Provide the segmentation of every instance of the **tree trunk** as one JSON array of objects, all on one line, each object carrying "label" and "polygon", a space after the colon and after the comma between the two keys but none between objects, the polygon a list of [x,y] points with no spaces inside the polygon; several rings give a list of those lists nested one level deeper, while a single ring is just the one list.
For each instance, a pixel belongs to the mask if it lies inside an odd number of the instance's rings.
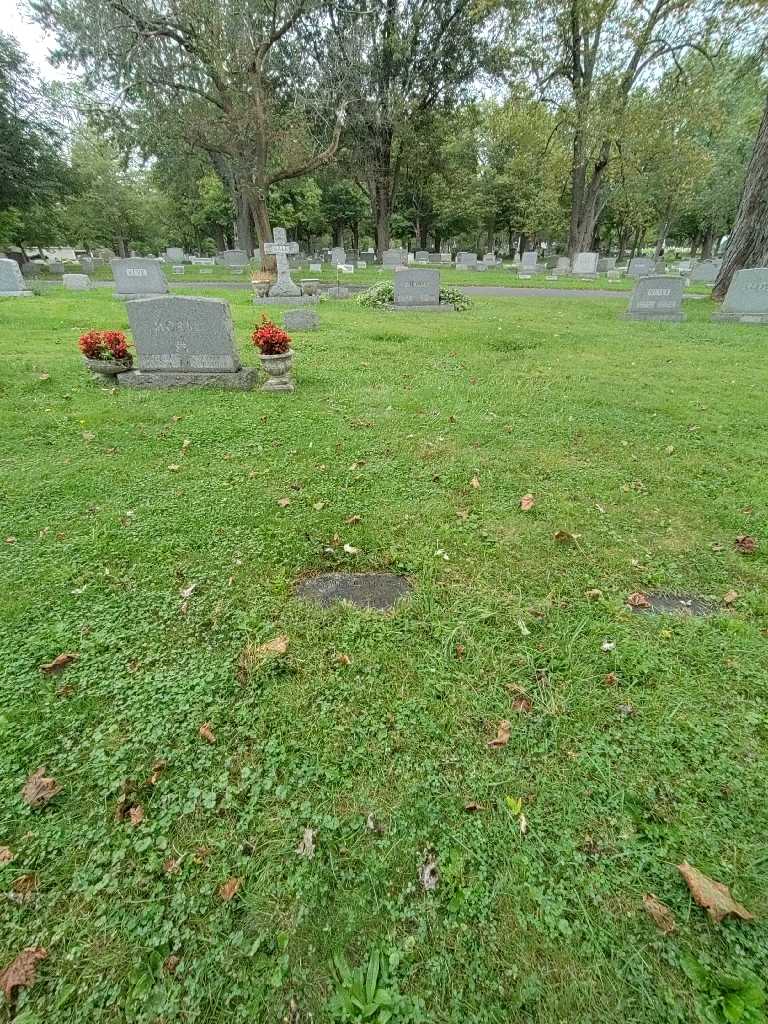
[{"label": "tree trunk", "polygon": [[699,236],[697,235],[691,238],[690,243],[690,255],[691,259],[695,259],[699,244]]},{"label": "tree trunk", "polygon": [[527,236],[521,233],[519,239],[519,248],[518,250],[521,257],[526,250],[527,246]]},{"label": "tree trunk", "polygon": [[214,224],[214,233],[216,245],[219,252],[223,251],[226,247],[226,241],[223,227],[219,224]]},{"label": "tree trunk", "polygon": [[422,251],[427,251],[428,245],[428,225],[426,221],[422,219],[420,223],[419,241]]},{"label": "tree trunk", "polygon": [[571,258],[580,251],[587,251],[592,242],[598,218],[598,201],[610,153],[610,142],[604,142],[592,168],[592,175],[588,181],[587,173],[588,169],[583,129],[578,129],[574,141],[571,176],[571,212],[568,245],[568,254]]},{"label": "tree trunk", "polygon": [[661,257],[664,247],[668,226],[668,219],[664,218],[658,225],[657,238],[655,248],[655,257]]},{"label": "tree trunk", "polygon": [[375,223],[377,250],[378,259],[382,259],[383,253],[391,247],[390,217],[391,207],[389,181],[376,181]]},{"label": "tree trunk", "polygon": [[618,233],[618,248],[617,263],[621,263],[623,261],[625,246],[626,248],[626,231],[623,227]]},{"label": "tree trunk", "polygon": [[712,247],[714,239],[714,233],[709,227],[704,234],[702,245],[702,259],[710,259],[712,252]]},{"label": "tree trunk", "polygon": [[237,221],[236,219],[238,244],[240,248],[244,250],[249,258],[253,252],[253,240],[251,230],[251,219],[248,199],[242,190],[238,190],[236,196]]},{"label": "tree trunk", "polygon": [[352,233],[353,249],[359,254],[360,245],[359,244],[359,222],[355,221],[352,225]]},{"label": "tree trunk", "polygon": [[741,269],[766,266],[768,262],[768,105],[767,101],[747,171],[741,200],[720,271],[713,288],[712,297],[718,300],[724,298],[734,273]]},{"label": "tree trunk", "polygon": [[274,256],[265,255],[263,246],[267,242],[273,241],[273,237],[266,200],[261,192],[255,191],[249,197],[249,199],[255,222],[259,239],[262,270],[276,275],[276,260]]},{"label": "tree trunk", "polygon": [[642,232],[642,228],[637,228],[634,234],[629,258],[631,259],[634,258],[639,246]]}]

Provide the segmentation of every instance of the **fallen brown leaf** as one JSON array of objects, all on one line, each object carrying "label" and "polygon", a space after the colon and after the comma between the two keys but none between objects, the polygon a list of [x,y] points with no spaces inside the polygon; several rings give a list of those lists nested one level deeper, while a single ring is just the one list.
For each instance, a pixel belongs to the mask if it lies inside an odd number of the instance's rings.
[{"label": "fallen brown leaf", "polygon": [[479,478],[477,476],[473,476],[470,481],[470,486],[474,489],[480,489],[481,486]]},{"label": "fallen brown leaf", "polygon": [[529,713],[532,709],[532,702],[530,698],[524,695],[518,695],[512,703],[512,710],[521,713]]},{"label": "fallen brown leaf", "polygon": [[557,530],[554,534],[554,540],[559,543],[568,544],[575,543],[580,538],[581,534],[575,534],[565,530]]},{"label": "fallen brown leaf", "polygon": [[272,640],[259,645],[254,649],[256,654],[265,655],[273,654],[280,655],[284,655],[287,651],[289,640],[286,635],[279,635]]},{"label": "fallen brown leaf", "polygon": [[288,497],[284,497],[277,500],[277,505],[281,508],[285,508],[287,507],[292,503]]},{"label": "fallen brown leaf", "polygon": [[535,504],[535,500],[533,494],[525,494],[520,500],[520,509],[523,511],[529,511],[533,508]]},{"label": "fallen brown leaf", "polygon": [[735,547],[738,552],[751,554],[757,550],[758,544],[757,540],[751,536],[743,535],[738,535],[735,540]]},{"label": "fallen brown leaf", "polygon": [[688,886],[694,901],[701,907],[706,909],[714,922],[719,923],[726,917],[731,916],[747,921],[753,919],[753,915],[740,904],[732,899],[729,888],[723,884],[708,877],[687,862],[677,865]]},{"label": "fallen brown leaf", "polygon": [[603,598],[603,591],[598,588],[593,588],[585,591],[584,596],[589,600],[597,600]]},{"label": "fallen brown leaf", "polygon": [[732,606],[738,600],[739,596],[738,592],[734,590],[729,590],[723,597],[723,604],[727,606]]},{"label": "fallen brown leaf", "polygon": [[33,873],[29,873],[21,876],[14,881],[11,886],[12,892],[18,896],[22,902],[26,899],[39,888],[39,876]]},{"label": "fallen brown leaf", "polygon": [[456,514],[459,519],[463,521],[467,521],[471,512],[467,509],[461,508],[456,511]]},{"label": "fallen brown leaf", "polygon": [[14,859],[14,855],[10,848],[4,846],[0,848],[0,864],[4,864],[9,863]]},{"label": "fallen brown leaf", "polygon": [[320,511],[325,508],[327,503],[324,501],[320,501],[313,503],[313,509],[316,511]]},{"label": "fallen brown leaf", "polygon": [[617,685],[618,681],[618,675],[614,672],[609,672],[604,676],[603,680],[604,686],[612,686]]},{"label": "fallen brown leaf", "polygon": [[137,827],[144,819],[144,810],[141,804],[135,804],[128,809],[128,817],[132,826]]},{"label": "fallen brown leaf", "polygon": [[181,864],[181,858],[168,857],[163,863],[163,868],[166,874],[176,874],[179,872]]},{"label": "fallen brown leaf", "polygon": [[216,744],[216,738],[211,728],[210,723],[206,722],[201,725],[199,729],[199,737],[210,744]]},{"label": "fallen brown leaf", "polygon": [[171,954],[164,961],[163,966],[166,971],[171,974],[174,974],[180,962],[181,958],[175,954]]},{"label": "fallen brown leaf", "polygon": [[511,736],[511,723],[507,720],[502,720],[498,726],[496,737],[488,742],[488,747],[492,749],[497,749],[506,746]]},{"label": "fallen brown leaf", "polygon": [[344,667],[350,666],[352,662],[350,656],[344,653],[337,653],[334,660],[336,663]]},{"label": "fallen brown leaf", "polygon": [[43,766],[28,777],[22,789],[21,794],[23,801],[33,808],[43,807],[61,791],[61,787],[54,778],[45,776],[45,766]]},{"label": "fallen brown leaf", "polygon": [[36,980],[37,963],[47,957],[47,950],[42,947],[36,946],[24,949],[14,959],[0,974],[0,987],[3,992],[7,1003],[11,1005],[19,988],[30,988]]},{"label": "fallen brown leaf", "polygon": [[355,555],[359,553],[359,549],[348,543],[343,544],[343,550],[346,554],[351,555]]},{"label": "fallen brown leaf", "polygon": [[463,808],[465,812],[472,813],[480,812],[485,810],[485,807],[479,803],[474,801],[465,803],[464,808]]},{"label": "fallen brown leaf", "polygon": [[651,608],[651,603],[647,595],[641,592],[634,592],[629,595],[627,599],[627,603],[630,607],[639,608]]},{"label": "fallen brown leaf", "polygon": [[79,654],[75,652],[64,652],[56,657],[50,662],[39,665],[40,671],[46,674],[55,674],[63,670],[79,658]]},{"label": "fallen brown leaf", "polygon": [[658,929],[665,934],[670,934],[676,930],[676,922],[673,913],[667,905],[652,894],[647,894],[643,896],[643,905],[646,912],[650,915]]},{"label": "fallen brown leaf", "polygon": [[315,854],[315,838],[318,832],[311,828],[307,827],[304,831],[302,839],[297,847],[295,851],[299,856],[309,859],[313,858]]},{"label": "fallen brown leaf", "polygon": [[153,786],[157,784],[162,773],[167,766],[167,761],[163,759],[159,759],[152,767],[146,784]]},{"label": "fallen brown leaf", "polygon": [[358,525],[361,521],[361,517],[358,515],[352,515],[345,519],[345,523],[348,525]]},{"label": "fallen brown leaf", "polygon": [[226,882],[219,886],[218,894],[221,900],[227,902],[233,899],[238,892],[242,884],[242,878],[236,877],[231,877]]},{"label": "fallen brown leaf", "polygon": [[466,649],[465,644],[457,643],[454,649],[455,657],[460,660],[464,658],[466,654]]}]

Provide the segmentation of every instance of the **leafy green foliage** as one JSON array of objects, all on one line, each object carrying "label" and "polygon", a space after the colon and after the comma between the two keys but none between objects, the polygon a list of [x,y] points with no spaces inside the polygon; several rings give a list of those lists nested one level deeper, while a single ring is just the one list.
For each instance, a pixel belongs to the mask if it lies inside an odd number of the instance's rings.
[{"label": "leafy green foliage", "polygon": [[691,956],[683,956],[680,963],[688,977],[696,984],[698,991],[697,1009],[701,1020],[707,1024],[766,1024],[768,1020],[768,1001],[763,981],[751,971],[743,969],[733,972],[706,966]]},{"label": "leafy green foliage", "polygon": [[[375,285],[359,295],[356,300],[358,304],[364,308],[370,309],[383,308],[387,306],[391,306],[394,301],[394,283],[390,281],[385,281]],[[454,288],[440,288],[439,295],[441,302],[452,303],[457,311],[468,310],[472,305],[472,300],[464,293]]]},{"label": "leafy green foliage", "polygon": [[[336,990],[329,1001],[328,1008],[332,1020],[338,1024],[418,1024],[426,1020],[419,1000],[413,1000],[401,994],[378,950],[374,949],[370,954],[366,966],[351,967],[342,954],[336,954],[333,959]],[[390,959],[390,966],[398,960],[396,953]]]}]

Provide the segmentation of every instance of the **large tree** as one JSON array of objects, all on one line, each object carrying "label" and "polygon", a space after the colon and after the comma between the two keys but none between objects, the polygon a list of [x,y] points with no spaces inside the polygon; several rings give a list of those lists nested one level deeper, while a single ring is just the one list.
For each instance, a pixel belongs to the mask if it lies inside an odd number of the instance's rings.
[{"label": "large tree", "polygon": [[542,95],[559,109],[561,128],[568,133],[571,147],[569,253],[589,248],[606,197],[605,184],[611,160],[615,158],[621,137],[623,119],[634,89],[653,78],[663,67],[678,65],[686,53],[713,43],[731,27],[727,5],[718,0],[648,0],[647,4],[628,0],[540,0],[531,6],[522,50],[517,50],[518,66],[536,74]]},{"label": "large tree", "polygon": [[368,194],[375,224],[377,248],[380,253],[391,245],[390,217],[409,133],[428,130],[429,122],[425,115],[438,106],[447,107],[459,97],[463,86],[472,81],[488,55],[491,41],[490,24],[495,4],[479,4],[472,0],[372,0],[362,6],[354,0],[342,0],[329,8],[341,57],[349,73],[350,104],[348,142],[351,167]]},{"label": "large tree", "polygon": [[729,239],[724,259],[713,290],[713,298],[724,299],[734,273],[741,268],[768,266],[768,100],[765,108],[746,175],[744,187],[735,223]]},{"label": "large tree", "polygon": [[84,70],[94,85],[108,81],[130,121],[132,111],[179,124],[188,143],[226,161],[226,169],[250,205],[262,244],[273,239],[267,202],[271,185],[306,174],[334,158],[342,127],[344,104],[331,105],[332,113],[328,124],[329,103],[302,99],[319,94],[333,98],[338,86],[334,64],[325,61],[323,32],[312,0],[99,0],[28,0],[38,19],[58,36],[61,58]]}]

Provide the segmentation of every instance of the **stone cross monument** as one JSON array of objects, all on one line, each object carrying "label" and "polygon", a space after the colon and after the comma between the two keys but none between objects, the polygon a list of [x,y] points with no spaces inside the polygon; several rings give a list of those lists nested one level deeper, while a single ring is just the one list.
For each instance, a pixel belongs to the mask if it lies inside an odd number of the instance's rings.
[{"label": "stone cross monument", "polygon": [[269,289],[269,296],[302,296],[301,288],[292,281],[288,260],[288,255],[296,255],[300,250],[297,242],[288,242],[285,228],[277,227],[273,231],[274,241],[264,243],[263,247],[265,255],[272,255],[276,256],[278,279]]}]

